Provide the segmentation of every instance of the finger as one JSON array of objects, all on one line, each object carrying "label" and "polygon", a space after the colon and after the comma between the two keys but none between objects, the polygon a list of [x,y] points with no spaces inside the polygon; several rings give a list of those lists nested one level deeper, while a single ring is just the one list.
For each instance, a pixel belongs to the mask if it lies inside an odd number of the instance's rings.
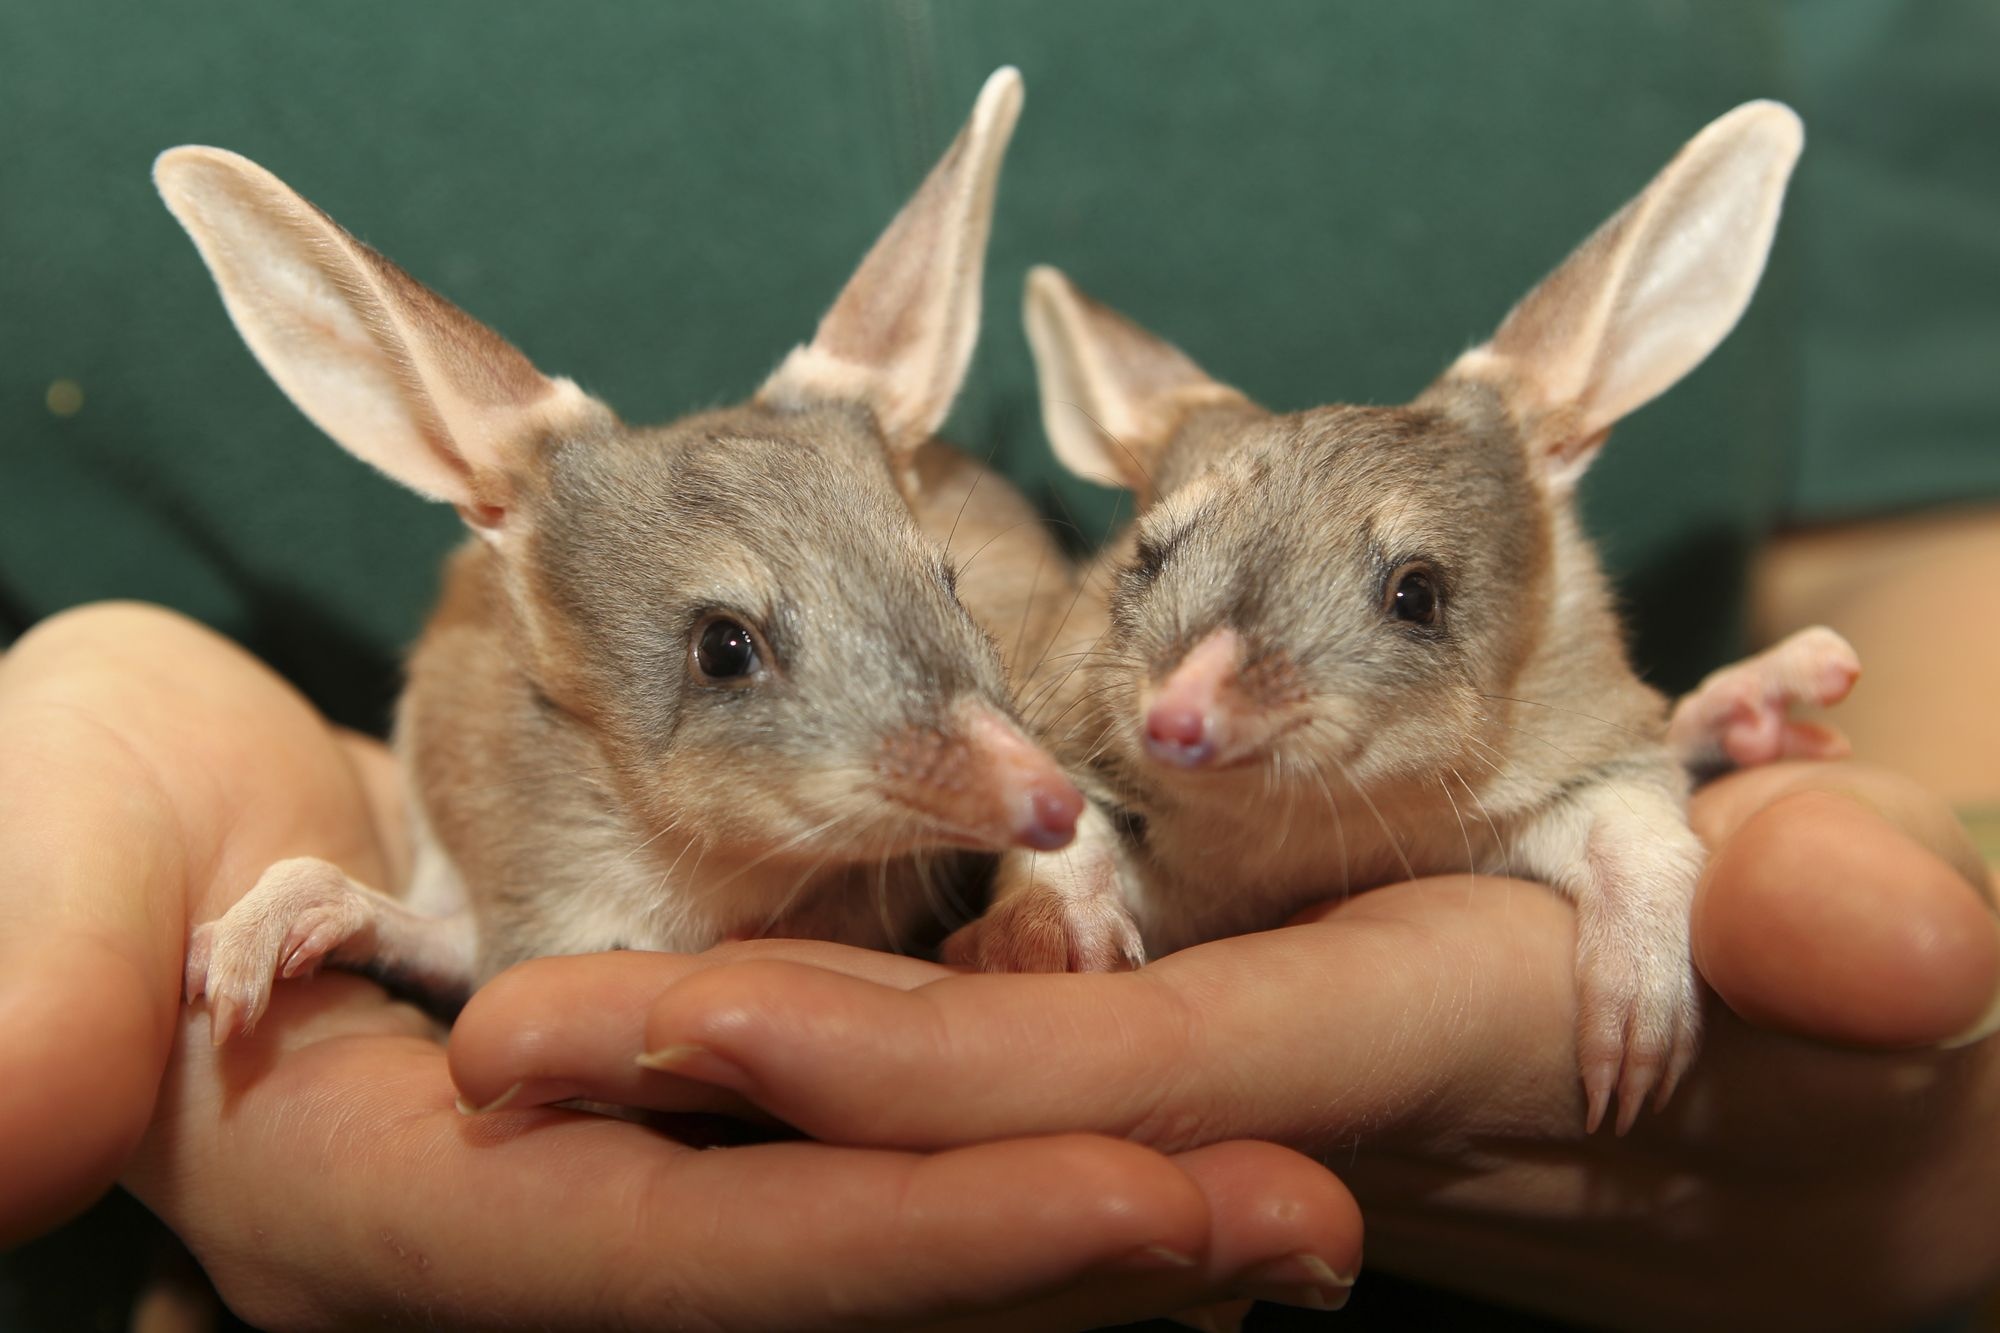
[{"label": "finger", "polygon": [[1696,961],[1705,978],[1738,1015],[1760,1026],[1825,1040],[1888,1048],[1934,1045],[1977,1035],[2000,1018],[2000,924],[1958,871],[1871,806],[1844,794],[1799,786],[1742,818],[1716,850],[1695,904],[1693,922]]},{"label": "finger", "polygon": [[376,1300],[462,1325],[820,1327],[972,1321],[983,1311],[1041,1311],[1060,1318],[1025,1326],[1080,1327],[1218,1299],[1304,1253],[1350,1274],[1359,1254],[1359,1221],[1347,1193],[1315,1162],[1265,1145],[1227,1145],[1174,1160],[1120,1140],[1074,1135],[986,1144],[931,1156],[800,1143],[693,1152],[632,1124],[558,1110],[508,1111],[467,1122],[453,1111],[441,1052],[418,1039],[357,1035],[298,1045],[311,1023],[283,1010],[326,1001],[341,977],[290,990],[276,1000],[270,1029],[215,1053],[191,1025],[182,1039],[186,1065],[133,1188],[189,1241],[237,1312],[258,1325],[380,1314]]},{"label": "finger", "polygon": [[0,1240],[47,1224],[109,1187],[119,1161],[146,1125],[181,1001],[183,945],[190,915],[212,915],[277,855],[304,849],[272,847],[274,837],[329,837],[293,816],[272,793],[297,792],[300,807],[333,825],[352,776],[311,709],[275,675],[226,640],[177,615],[128,603],[78,609],[42,622],[0,659],[0,940],[0,1031],[7,1032],[9,1088],[0,1101],[0,1177]]},{"label": "finger", "polygon": [[0,949],[0,1032],[5,1034],[7,1076],[0,1085],[0,1247],[3,1252],[80,1212],[111,1186],[145,1129],[166,1052],[152,985],[129,951],[93,933],[42,933]]},{"label": "finger", "polygon": [[[1287,1149],[1266,1143],[1239,1141],[1213,1145],[1174,1156],[1171,1161],[1190,1176],[1205,1195],[1212,1219],[1209,1248],[1196,1258],[1191,1271],[1104,1277],[1048,1298],[941,1325],[953,1331],[1099,1327],[1164,1312],[1189,1281],[1204,1293],[1204,1308],[1170,1307],[1193,1314],[1242,1310],[1252,1299],[1314,1310],[1337,1310],[1346,1303],[1361,1263],[1362,1217],[1353,1197],[1334,1176]],[[1235,1326],[1212,1320],[1195,1327]]]},{"label": "finger", "polygon": [[1338,1309],[1344,1304],[1361,1266],[1363,1221],[1359,1206],[1343,1184],[1329,1172],[1304,1170],[1307,1159],[1287,1148],[1264,1142],[1235,1140],[1176,1155],[1172,1160],[1201,1186],[1217,1222],[1206,1259],[1210,1275],[1234,1295],[1317,1309]]},{"label": "finger", "polygon": [[172,804],[160,791],[152,769],[103,718],[117,700],[92,663],[101,637],[115,628],[102,616],[74,613],[44,623],[0,658],[0,973],[0,1018],[8,1073],[0,1105],[0,1248],[25,1239],[79,1211],[105,1190],[144,1129],[168,1049],[176,1000],[185,857]]},{"label": "finger", "polygon": [[810,940],[771,939],[727,945],[696,955],[633,951],[531,960],[506,971],[476,992],[454,1025],[450,1043],[451,1072],[464,1108],[473,1112],[503,1105],[519,1108],[578,1098],[661,1111],[730,1113],[742,1107],[742,1099],[709,1085],[663,1076],[636,1063],[645,1050],[645,1022],[651,1003],[673,982],[706,968],[751,958],[792,960],[900,986],[916,986],[948,974],[943,968],[912,958]]},{"label": "finger", "polygon": [[[1168,1161],[1133,1145],[1080,1135],[979,1145],[930,1156],[786,1143],[680,1158],[661,1191],[662,1211],[679,1218],[691,1197],[706,1201],[707,1235],[730,1237],[728,1264],[711,1267],[699,1305],[740,1307],[726,1325],[884,1324],[914,1316],[935,1319],[1044,1299],[1081,1283],[1091,1291],[1064,1293],[1096,1314],[1135,1317],[1187,1297],[1214,1294],[1204,1261],[1213,1221],[1198,1185]],[[669,1234],[655,1238],[687,1251],[693,1238],[665,1217]]]},{"label": "finger", "polygon": [[1831,792],[1861,803],[1949,864],[1990,904],[1994,897],[1988,870],[1972,841],[1948,807],[1922,786],[1894,772],[1858,762],[1775,762],[1759,767],[1728,774],[1699,789],[1690,804],[1690,822],[1710,848],[1720,847],[1734,832],[1780,798],[1798,792]]},{"label": "finger", "polygon": [[1345,1142],[1363,1127],[1378,1135],[1427,1121],[1486,1117],[1582,1124],[1574,1069],[1573,918],[1561,902],[1540,887],[1485,879],[1424,881],[1369,893],[1335,911],[1326,922],[1205,944],[1128,975],[952,976],[909,991],[794,963],[761,960],[690,973],[658,995],[643,1033],[650,1067],[735,1092],[821,1140],[921,1148],[1081,1128],[1135,1138],[1171,1150],[1233,1137],[1258,1137],[1311,1147]]}]

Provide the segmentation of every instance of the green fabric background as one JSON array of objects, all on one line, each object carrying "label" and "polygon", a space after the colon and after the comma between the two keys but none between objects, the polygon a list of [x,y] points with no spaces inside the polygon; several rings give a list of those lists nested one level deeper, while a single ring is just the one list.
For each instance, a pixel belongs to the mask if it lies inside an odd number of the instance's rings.
[{"label": "green fabric background", "polygon": [[[1005,60],[1024,68],[1029,103],[1003,185],[981,355],[950,429],[1098,535],[1109,495],[1057,475],[1039,435],[1017,300],[1026,264],[1051,260],[1273,407],[1408,396],[1716,113],[1752,95],[1789,95],[1805,111],[1812,140],[1769,278],[1743,327],[1695,377],[1624,427],[1587,487],[1590,518],[1639,613],[1641,661],[1671,686],[1730,651],[1744,549],[1774,522],[2000,491],[1995,153],[1995,6],[1806,0],[1792,7],[1716,2],[1342,5],[1279,0],[1202,7],[1138,0],[795,4],[766,0],[534,7],[452,0],[308,7],[73,2],[0,11],[0,609],[7,632],[80,600],[127,595],[175,604],[249,643],[345,720],[378,727],[455,523],[344,457],[290,408],[239,345],[190,246],[154,198],[145,172],[155,152],[178,141],[219,142],[266,163],[353,229],[520,343],[545,368],[574,375],[637,420],[742,396],[813,320],[959,122],[983,74]],[[59,378],[82,387],[82,410],[61,418],[43,400]]]},{"label": "green fabric background", "polygon": [[[146,170],[164,146],[211,141],[255,157],[413,272],[639,421],[741,397],[800,338],[959,124],[982,77],[1003,61],[1024,69],[1029,100],[1001,188],[981,352],[949,433],[998,459],[1050,508],[1101,535],[1112,497],[1058,475],[1041,438],[1017,307],[1026,265],[1050,261],[1273,407],[1406,398],[1641,184],[1705,121],[1750,96],[1784,96],[1806,116],[1809,144],[1766,282],[1743,326],[1695,376],[1622,427],[1585,489],[1590,519],[1636,612],[1640,661],[1663,685],[1683,685],[1735,648],[1745,552],[1777,525],[2000,494],[2000,7],[1978,0],[1644,0],[1167,3],[1163,0],[694,0],[527,6],[480,0],[354,0],[322,6],[0,0],[0,642],[61,607],[114,595],[175,605],[249,644],[344,721],[379,729],[457,523],[348,459],[291,408],[240,345],[191,246],[154,197]],[[55,380],[81,386],[82,409],[61,417],[45,404]],[[1342,1324],[1366,1328],[1367,1283]]]},{"label": "green fabric background", "polygon": [[1803,378],[1790,496],[1792,512],[1809,517],[1838,517],[2000,493],[2000,4],[1971,0],[1955,3],[1884,3],[1880,0],[1791,0],[1784,61],[1810,132],[1807,164],[1794,197],[1804,301],[1796,337]]}]

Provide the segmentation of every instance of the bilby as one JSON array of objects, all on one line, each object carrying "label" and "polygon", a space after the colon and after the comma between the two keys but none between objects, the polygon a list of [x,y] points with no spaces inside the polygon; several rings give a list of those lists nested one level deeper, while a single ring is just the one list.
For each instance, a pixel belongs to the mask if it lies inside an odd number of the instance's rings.
[{"label": "bilby", "polygon": [[343,447],[416,491],[455,506],[473,535],[449,561],[441,602],[412,655],[396,728],[419,848],[408,893],[395,898],[316,858],[276,863],[224,917],[193,930],[186,967],[188,997],[207,995],[217,1042],[252,1027],[275,980],[327,964],[376,973],[449,1004],[490,973],[529,956],[623,947],[695,950],[736,935],[801,934],[881,947],[910,947],[937,917],[931,862],[1012,847],[1055,848],[1071,840],[1082,797],[1016,721],[998,648],[959,602],[954,565],[914,516],[941,507],[926,486],[967,472],[931,439],[961,383],[977,337],[983,263],[1000,160],[1021,106],[1020,76],[1005,68],[989,79],[963,132],[864,260],[809,342],[791,352],[747,404],[635,428],[566,379],[546,377],[506,342],[365,246],[255,163],[211,147],[172,149],[155,166],[160,192],[199,248],[246,343],[296,404]]},{"label": "bilby", "polygon": [[1106,552],[1062,653],[1080,665],[1051,684],[1036,715],[1050,745],[1109,794],[1066,853],[1005,861],[991,910],[948,942],[950,956],[980,967],[1118,966],[1219,936],[1275,926],[1314,900],[1404,877],[1467,871],[1537,877],[1573,898],[1577,911],[1578,1045],[1588,1127],[1597,1128],[1616,1094],[1621,1132],[1650,1096],[1663,1103],[1697,1051],[1699,1013],[1687,918],[1704,853],[1685,818],[1689,763],[1836,752],[1837,734],[1783,720],[1789,702],[1837,700],[1859,670],[1848,647],[1829,631],[1812,632],[1713,680],[1682,707],[1671,735],[1666,702],[1630,669],[1605,579],[1572,503],[1577,482],[1616,422],[1689,373],[1735,325],[1759,280],[1803,130],[1787,107],[1760,101],[1721,117],[1410,405],[1271,413],[1203,372],[1185,354],[1082,295],[1054,269],[1030,274],[1026,313],[1051,444],[1070,470],[1135,491],[1140,516]]}]

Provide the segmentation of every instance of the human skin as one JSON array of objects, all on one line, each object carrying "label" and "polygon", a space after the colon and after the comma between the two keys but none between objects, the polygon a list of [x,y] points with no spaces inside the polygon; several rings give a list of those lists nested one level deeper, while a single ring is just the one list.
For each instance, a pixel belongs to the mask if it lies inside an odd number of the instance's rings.
[{"label": "human skin", "polygon": [[262,1328],[318,1328],[365,1322],[606,1327],[986,1326],[1013,1320],[1077,1327],[1250,1292],[1327,1304],[1345,1293],[1321,1280],[1359,1264],[1360,1226],[1350,1195],[1322,1166],[1268,1143],[1220,1144],[1170,1156],[1114,1138],[1066,1133],[931,1154],[781,1142],[708,1153],[627,1122],[553,1109],[467,1118],[457,1109],[438,1027],[365,981],[341,975],[285,985],[254,1039],[213,1048],[204,1011],[181,1006],[181,955],[188,922],[216,916],[278,855],[325,855],[368,881],[391,884],[406,861],[394,763],[379,745],[334,730],[276,676],[219,637],[167,612],[112,604],[51,619],[0,660],[0,1018],[10,1074],[0,1098],[0,1244],[48,1229],[120,1179],[185,1240],[233,1309]]},{"label": "human skin", "polygon": [[[1620,1326],[1896,1327],[1963,1304],[2000,1276],[1992,1203],[2000,1188],[2000,939],[1987,872],[1940,800],[1912,780],[1864,764],[1776,765],[1723,779],[1698,793],[1691,814],[1714,854],[1694,907],[1696,962],[1711,988],[1705,1051],[1669,1107],[1624,1138],[1585,1136],[1573,1064],[1572,913],[1535,884],[1458,877],[1391,886],[1320,908],[1286,929],[1198,946],[1125,976],[985,977],[887,968],[870,955],[824,948],[810,965],[748,956],[721,968],[672,958],[545,960],[502,978],[472,1005],[453,1036],[453,1072],[474,1099],[523,1083],[516,1102],[583,1094],[657,1106],[745,1101],[826,1141],[935,1147],[1061,1126],[1121,1134],[1166,1150],[1238,1135],[1265,1136],[1337,1162],[1367,1213],[1371,1264],[1570,1319]],[[1948,640],[1954,623],[1932,599],[2000,577],[2000,554],[1979,557],[1965,536],[1950,581],[1913,579],[1871,543],[1856,545],[1835,622],[1861,649],[1899,647],[1927,621]],[[1897,709],[1945,710],[1969,738],[1990,734],[1999,710],[1976,642],[1938,656],[1930,676],[1904,652],[1894,693],[1861,691],[1835,716],[1861,735],[1893,736]],[[1965,800],[1990,799],[1993,759],[1901,746],[1895,757]],[[1770,608],[1774,635],[1804,622]],[[645,1050],[670,1072],[634,1065]]]},{"label": "human skin", "polygon": [[[1568,912],[1533,885],[1436,882],[1368,894],[1312,925],[1245,939],[1208,964],[1196,950],[1129,978],[965,978],[1022,995],[953,1029],[954,1045],[899,1092],[948,1082],[996,1024],[1046,985],[1114,986],[1129,997],[1046,1014],[988,1050],[1009,1078],[965,1110],[969,1139],[1024,1113],[1131,1127],[1159,1141],[1221,1133],[1223,1116],[1294,1115],[1298,1141],[1331,1145],[1371,1206],[1373,1260],[1544,1308],[1559,1285],[1574,1309],[1618,1323],[1669,1322],[1685,1309],[1868,1322],[1948,1303],[1995,1260],[1980,1248],[1993,1189],[1994,1041],[1943,1055],[1929,1050],[2000,978],[1965,907],[1976,900],[1926,843],[1965,863],[1936,800],[1896,780],[1827,769],[1846,795],[1780,794],[1786,774],[1708,791],[1696,808],[1730,845],[1704,889],[1697,929],[1704,970],[1749,1022],[1712,1007],[1710,1047],[1672,1109],[1622,1143],[1578,1141],[1568,1099]],[[101,1190],[144,1129],[153,1083],[180,1017],[169,995],[179,944],[156,950],[163,901],[97,893],[98,880],[134,874],[209,885],[194,910],[215,913],[262,865],[210,837],[196,879],[174,839],[151,836],[183,819],[145,780],[147,763],[186,754],[210,818],[222,809],[216,762],[255,808],[299,775],[268,759],[286,748],[265,715],[256,747],[216,747],[213,728],[163,729],[151,760],[57,697],[25,728],[20,652],[0,665],[0,842],[10,875],[0,902],[0,1014],[29,1073],[0,1095],[0,1170],[25,1186],[0,1202],[0,1235],[27,1235]],[[354,1098],[390,1054],[432,1074],[410,1014],[358,981],[281,986],[284,1008],[261,1038],[287,1042],[230,1113],[264,1140],[261,1155],[217,1156],[201,1115],[154,1134],[132,1171],[141,1192],[177,1189],[184,1235],[203,1192],[224,1201],[283,1176],[276,1234],[296,1244],[274,1258],[247,1252],[251,1228],[213,1203],[205,1260],[232,1301],[279,1325],[287,1293],[271,1286],[315,1277],[358,1306],[408,1280],[387,1242],[325,1227],[327,1199],[290,1168],[301,1135],[319,1151],[324,1128],[411,1105]],[[740,982],[744,957],[822,982],[843,967],[903,988],[939,975],[920,964],[802,943],[760,942],[697,960],[611,956],[531,965],[480,999],[452,1053],[473,1096],[500,1087],[565,1037],[535,1000],[605,1004],[576,1034],[581,1072],[619,1100],[729,1105],[738,1099],[634,1066],[656,1002],[699,965]],[[1121,1070],[1152,1092],[1161,1063],[1143,1045],[1164,978],[1216,1009],[1210,1042],[1257,1010],[1227,1005],[1229,987],[1262,988],[1263,950],[1283,939],[1317,989],[1219,1064],[1183,1065],[1168,1092],[1224,1098],[1209,1115],[1160,1130],[1112,1104]],[[238,654],[192,660],[172,691],[133,683],[175,656],[138,643],[108,683],[146,724],[213,705],[230,712],[248,682],[279,689]],[[344,740],[340,762],[312,762],[320,792],[349,813],[331,824],[394,841],[392,777],[380,752]],[[603,1270],[569,1271],[504,1248],[492,1256],[522,1265],[477,1310],[544,1316]],[[171,1049],[181,1074],[162,1106],[207,1106],[219,1087],[207,1048],[193,1039]],[[480,1134],[546,1139],[567,1113],[511,1109],[476,1119]],[[469,1226],[565,1203],[519,1195],[475,1198]],[[82,690],[117,645],[76,635],[69,670]],[[808,1097],[880,1080],[867,1046]],[[1333,1096],[1314,1106],[1302,1077],[1359,1051]],[[1635,1187],[1674,1205],[1605,1220],[1603,1200]],[[327,750],[325,727],[284,690],[300,750]],[[115,801],[69,808],[49,798],[103,773]],[[908,1033],[894,1024],[831,1035],[897,1053]],[[1696,1226],[1703,1201],[1725,1221],[1752,1210],[1722,1235]],[[1769,947],[1781,928],[1825,946],[1816,952]],[[435,1171],[442,1138],[403,1142]],[[927,1109],[902,1094],[896,1107],[914,1133]],[[637,1294],[622,1269],[590,1294]],[[38,653],[80,628],[74,621],[40,633]],[[1869,631],[1834,617],[1871,661]],[[636,1127],[581,1121],[624,1144]],[[356,846],[352,854],[397,860],[396,848]],[[77,1061],[85,1048],[128,1058]],[[1840,717],[1871,703],[1867,685]],[[978,1297],[1003,1306],[1018,1287]]]},{"label": "human skin", "polygon": [[1826,623],[1840,627],[1865,663],[1865,688],[1831,714],[1853,742],[1858,753],[1916,779],[1929,791],[1959,807],[2000,807],[2000,703],[1993,686],[2000,645],[1995,579],[2000,577],[2000,508],[1979,507],[1850,525],[1802,534],[1767,548],[1753,569],[1753,624],[1758,636],[1774,641],[1807,624]]},{"label": "human skin", "polygon": [[[1952,1306],[2000,1274],[1990,1203],[2000,1188],[2000,1041],[1934,1050],[1982,1021],[2000,983],[2000,928],[1960,872],[1871,808],[1901,799],[1896,781],[1844,764],[1812,773],[1780,767],[1715,792],[1698,807],[1718,854],[1696,906],[1699,965],[1733,1007],[1711,1003],[1707,1049],[1671,1105],[1625,1138],[1587,1137],[1572,1062],[1571,913],[1539,885],[1441,878],[1372,891],[1287,929],[1196,946],[1129,975],[1021,977],[891,974],[868,955],[828,948],[813,965],[757,959],[694,971],[675,958],[542,960],[498,981],[469,1008],[453,1038],[453,1068],[468,1098],[488,1097],[527,1080],[517,1099],[586,1095],[646,1105],[708,1104],[721,1087],[824,1141],[929,1148],[1079,1125],[1168,1149],[1258,1134],[1340,1163],[1368,1215],[1371,1264],[1570,1318],[1645,1328],[1792,1318],[1816,1327],[1881,1326]],[[641,1051],[670,1052],[674,1074],[634,1066]],[[1836,1253],[1843,1280],[1825,1280]]]}]

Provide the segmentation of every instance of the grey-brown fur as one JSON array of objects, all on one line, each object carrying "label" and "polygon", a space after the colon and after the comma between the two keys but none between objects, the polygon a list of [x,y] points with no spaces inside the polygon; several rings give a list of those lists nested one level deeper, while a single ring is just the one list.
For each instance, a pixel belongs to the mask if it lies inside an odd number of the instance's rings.
[{"label": "grey-brown fur", "polygon": [[[698,947],[728,933],[782,929],[889,947],[910,941],[927,909],[912,866],[882,869],[917,843],[943,853],[931,821],[876,794],[883,739],[902,733],[947,734],[950,706],[968,695],[1006,711],[1006,683],[995,648],[959,605],[941,549],[918,532],[866,413],[847,407],[790,414],[752,406],[696,416],[665,426],[551,441],[525,505],[532,535],[514,571],[486,544],[471,541],[453,561],[445,603],[413,658],[401,729],[433,832],[479,901],[483,974],[565,938],[567,947]],[[686,669],[689,635],[703,615],[722,610],[762,629],[779,663],[758,688],[700,685]],[[842,823],[757,866],[750,863],[833,817]],[[603,938],[579,938],[579,923],[603,918]],[[714,901],[689,900],[696,886],[718,886]],[[586,911],[593,897],[625,911]]]},{"label": "grey-brown fur", "polygon": [[[1547,513],[1523,465],[1523,444],[1490,387],[1446,379],[1407,408],[1327,407],[1285,416],[1225,407],[1194,414],[1157,457],[1162,496],[1199,488],[1192,506],[1154,506],[1137,521],[1103,574],[1109,611],[1104,642],[1065,694],[1084,703],[1050,739],[1069,762],[1093,762],[1146,827],[1134,848],[1151,885],[1140,918],[1150,953],[1274,923],[1332,890],[1363,887],[1402,874],[1517,868],[1504,851],[1512,823],[1544,808],[1583,776],[1657,757],[1662,783],[1678,780],[1663,748],[1664,700],[1630,673],[1602,574],[1565,515]],[[1248,648],[1245,681],[1276,680],[1258,700],[1282,733],[1252,760],[1221,771],[1177,771],[1145,757],[1141,691],[1165,678],[1191,644],[1224,625],[1241,633]],[[1419,632],[1382,615],[1383,580],[1406,559],[1429,558],[1442,575],[1445,612],[1438,633]],[[1556,542],[1565,546],[1558,587]]]},{"label": "grey-brown fur", "polygon": [[[348,234],[261,167],[219,149],[172,149],[155,168],[162,195],[199,247],[247,344],[302,409],[343,446],[416,490],[456,506],[474,535],[451,561],[443,602],[414,654],[397,737],[410,779],[418,863],[404,900],[352,882],[337,866],[305,856],[276,863],[224,918],[194,930],[187,963],[188,996],[207,995],[218,1041],[256,1022],[274,978],[328,962],[411,978],[432,991],[466,986],[523,957],[621,947],[697,950],[732,936],[788,932],[893,948],[914,945],[951,910],[933,876],[972,850],[1060,846],[1072,837],[1082,797],[1013,719],[999,648],[964,609],[937,520],[982,472],[931,440],[963,378],[978,333],[980,278],[999,165],[1022,101],[1019,74],[1004,68],[987,81],[961,134],[837,296],[811,341],[791,351],[746,405],[635,429],[566,380],[545,376],[499,337]],[[726,631],[728,667],[704,656],[709,627]]]},{"label": "grey-brown fur", "polygon": [[1129,910],[1149,954],[1280,922],[1311,901],[1404,876],[1457,872],[1522,874],[1555,885],[1578,903],[1579,1054],[1593,1127],[1616,1090],[1624,1127],[1649,1095],[1666,1096],[1692,1057],[1699,1023],[1686,920],[1702,853],[1685,820],[1686,775],[1667,743],[1666,702],[1632,674],[1603,575],[1574,513],[1575,483],[1615,421],[1687,374],[1731,328],[1754,290],[1801,137],[1795,116],[1774,104],[1751,104],[1719,119],[1417,400],[1403,408],[1330,407],[1274,416],[1208,376],[1182,352],[1080,294],[1053,269],[1031,273],[1026,313],[1052,446],[1071,470],[1134,490],[1141,515],[1090,576],[1097,614],[1080,618],[1081,666],[1051,686],[1056,707],[1032,718],[1070,763],[1093,766],[1121,816],[1078,835],[1090,873],[1003,866],[994,911],[956,938],[961,953],[987,966],[1022,966],[1010,936],[1069,918],[1074,934],[1104,935],[1106,911]]}]

